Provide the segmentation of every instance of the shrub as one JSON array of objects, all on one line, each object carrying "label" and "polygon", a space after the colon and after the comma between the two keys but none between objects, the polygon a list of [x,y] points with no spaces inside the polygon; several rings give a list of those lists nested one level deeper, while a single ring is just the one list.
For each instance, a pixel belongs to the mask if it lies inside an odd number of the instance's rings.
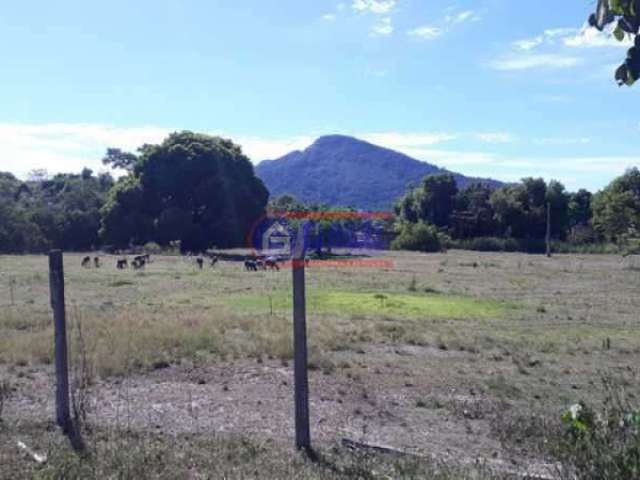
[{"label": "shrub", "polygon": [[411,223],[406,222],[400,226],[398,235],[391,244],[391,248],[395,250],[406,250],[428,252],[437,252],[442,250],[442,240],[441,235],[436,227],[423,222]]},{"label": "shrub", "polygon": [[[545,241],[541,239],[525,239],[490,237],[477,237],[451,241],[450,247],[458,249],[466,250],[490,252],[514,252],[537,253],[544,253],[546,249]],[[555,253],[601,254],[610,253],[620,253],[620,247],[611,243],[575,243],[556,241],[552,241],[552,252]]]},{"label": "shrub", "polygon": [[600,412],[583,402],[574,405],[561,416],[562,428],[557,437],[551,441],[552,451],[562,464],[561,478],[588,479],[640,479],[640,410],[637,405],[631,405],[621,390],[609,379],[604,379],[607,396]]},{"label": "shrub", "polygon": [[158,254],[162,253],[162,247],[158,244],[155,242],[147,242],[144,246],[143,248],[146,253],[154,254]]},{"label": "shrub", "polygon": [[467,250],[493,252],[498,251],[516,251],[518,248],[517,242],[513,239],[506,239],[495,237],[478,237],[455,241],[453,244],[453,248],[458,248]]}]

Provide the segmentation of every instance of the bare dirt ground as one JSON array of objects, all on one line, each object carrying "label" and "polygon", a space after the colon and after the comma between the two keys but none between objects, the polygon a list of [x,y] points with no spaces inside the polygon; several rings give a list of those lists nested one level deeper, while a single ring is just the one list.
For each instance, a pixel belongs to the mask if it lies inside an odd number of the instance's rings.
[{"label": "bare dirt ground", "polygon": [[[396,312],[334,312],[322,305],[310,308],[310,341],[314,348],[310,376],[312,441],[329,446],[344,438],[453,462],[472,463],[480,460],[501,470],[542,472],[549,461],[530,449],[527,441],[504,431],[510,420],[542,412],[554,416],[581,399],[596,400],[601,397],[600,375],[619,376],[636,396],[635,368],[640,364],[640,261],[601,255],[587,256],[563,255],[548,259],[539,256],[451,252],[437,255],[391,254],[394,267],[380,272],[363,269],[328,269],[308,272],[308,289],[344,289],[356,292],[383,292],[390,297],[406,294],[491,299],[506,305],[499,318],[429,318],[428,313],[411,322]],[[133,369],[124,375],[97,375],[89,391],[89,422],[174,436],[183,433],[233,432],[259,438],[293,441],[293,375],[288,355],[266,347],[247,354],[224,352],[206,355],[199,351]],[[68,284],[73,300],[86,306],[88,312],[141,309],[140,300],[130,300],[131,289],[150,288],[162,294],[153,298],[147,289],[144,304],[157,315],[187,311],[209,316],[225,300],[202,292],[239,292],[260,297],[288,291],[290,272],[252,276],[230,261],[215,272],[193,273],[193,267],[168,258],[165,266],[152,266],[144,277],[130,277],[134,284],[122,295],[107,290],[98,300],[95,287],[83,281],[89,273],[71,265]],[[17,352],[3,354],[0,375],[11,383],[13,391],[5,403],[3,417],[11,422],[53,419],[53,368],[39,360],[36,351],[26,360]],[[16,301],[41,324],[45,310],[34,293],[47,291],[40,277],[29,283],[29,295]],[[14,317],[0,326],[14,338],[40,334],[40,327],[18,328]],[[314,342],[314,334],[336,321],[332,333],[350,339],[344,342]],[[166,278],[178,271],[192,292],[166,284]],[[263,318],[253,311],[253,297],[241,305],[247,316]],[[192,324],[177,317],[176,329]],[[17,276],[15,259],[9,259],[13,273]],[[290,339],[290,330],[284,330],[282,338]],[[183,296],[192,297],[187,305]]]}]

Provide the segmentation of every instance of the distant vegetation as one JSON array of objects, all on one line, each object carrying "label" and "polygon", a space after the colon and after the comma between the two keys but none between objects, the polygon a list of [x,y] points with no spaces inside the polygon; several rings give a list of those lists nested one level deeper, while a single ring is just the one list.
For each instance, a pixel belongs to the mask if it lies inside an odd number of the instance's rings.
[{"label": "distant vegetation", "polygon": [[[583,189],[573,193],[568,192],[561,183],[553,180],[547,183],[541,178],[525,178],[519,183],[494,189],[478,183],[460,191],[452,175],[431,176],[424,179],[420,187],[411,190],[396,203],[398,237],[395,244],[396,248],[429,251],[439,250],[447,235],[450,245],[479,250],[544,251],[548,204],[550,208],[551,238],[557,242],[567,242],[578,250],[589,251],[583,246],[606,242],[625,245],[640,235],[640,170],[633,168],[595,195]],[[440,237],[428,227],[437,227]]]},{"label": "distant vegetation", "polygon": [[[144,145],[134,154],[110,148],[102,162],[127,173],[116,181],[107,173],[96,175],[86,168],[79,174],[60,174],[50,177],[41,171],[33,172],[25,182],[8,173],[0,173],[0,253],[41,252],[53,247],[79,251],[103,247],[119,249],[148,244],[154,252],[178,246],[184,251],[200,251],[212,247],[224,248],[244,246],[252,226],[269,208],[282,212],[358,211],[355,204],[308,202],[290,195],[273,195],[268,205],[269,193],[240,147],[225,139],[187,132],[174,133],[158,145]],[[560,182],[527,177],[519,183],[504,185],[489,181],[477,181],[445,171],[394,152],[346,137],[335,136],[322,138],[305,152],[294,154],[291,161],[307,173],[309,157],[324,188],[323,198],[335,191],[345,191],[335,199],[357,193],[353,200],[366,197],[376,206],[395,191],[403,177],[399,171],[420,164],[428,170],[417,187],[401,190],[396,196],[395,219],[319,218],[312,222],[309,236],[316,251],[358,244],[358,234],[377,241],[377,247],[390,243],[393,248],[405,250],[436,251],[449,247],[491,251],[544,251],[548,204],[551,216],[551,237],[556,251],[605,252],[632,247],[640,234],[640,171],[635,167],[594,195],[584,189],[571,193]],[[290,188],[305,184],[305,175],[289,178],[276,162],[267,162]],[[357,172],[351,170],[355,159],[360,166]],[[354,180],[348,189],[342,180]],[[300,220],[288,219],[291,227]],[[395,178],[393,189],[387,180]]]},{"label": "distant vegetation", "polygon": [[260,180],[255,177],[252,164],[239,147],[228,140],[187,132],[171,134],[161,145],[142,145],[137,155],[110,148],[103,163],[129,172],[116,182],[109,174],[94,175],[92,171],[86,169],[80,174],[59,174],[50,178],[43,172],[34,172],[29,180],[22,182],[10,173],[0,173],[0,253],[38,252],[54,247],[70,250],[88,250],[104,244],[118,248],[154,242],[163,247],[178,241],[184,250],[202,250],[211,246],[228,247],[241,245],[252,222],[263,213],[268,200],[268,192]]},{"label": "distant vegetation", "polygon": [[49,179],[43,172],[34,172],[29,180],[22,182],[10,173],[0,173],[0,251],[5,253],[38,252],[54,246],[68,250],[88,250],[99,243],[100,210],[104,204],[107,194],[114,184],[113,178],[108,174],[102,174],[95,176],[91,170],[86,169],[80,174],[59,174]]}]

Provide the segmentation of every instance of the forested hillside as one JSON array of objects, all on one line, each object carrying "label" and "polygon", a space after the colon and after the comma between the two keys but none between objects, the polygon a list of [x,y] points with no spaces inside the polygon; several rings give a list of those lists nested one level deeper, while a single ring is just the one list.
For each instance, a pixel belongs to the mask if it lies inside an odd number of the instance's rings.
[{"label": "forested hillside", "polygon": [[[303,151],[294,151],[278,159],[263,161],[256,168],[256,173],[263,181],[273,196],[289,194],[306,203],[328,204],[335,207],[345,206],[368,210],[391,210],[396,199],[403,195],[409,185],[418,185],[425,176],[450,172],[432,164],[416,160],[404,154],[347,136],[332,135],[319,138],[309,147]],[[499,181],[488,179],[475,179],[456,173],[452,173],[459,187],[463,188],[477,182],[495,187],[501,185]]]}]

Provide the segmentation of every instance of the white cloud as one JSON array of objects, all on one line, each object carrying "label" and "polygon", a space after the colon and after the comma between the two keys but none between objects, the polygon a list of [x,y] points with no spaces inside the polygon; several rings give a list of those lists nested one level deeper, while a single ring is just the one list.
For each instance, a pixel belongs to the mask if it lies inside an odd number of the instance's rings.
[{"label": "white cloud", "polygon": [[352,9],[360,13],[367,13],[383,17],[377,19],[371,28],[371,35],[376,36],[388,36],[392,34],[394,30],[391,15],[397,4],[396,0],[353,0],[352,5]]},{"label": "white cloud", "polygon": [[411,36],[418,37],[425,40],[431,40],[441,36],[444,32],[442,29],[434,26],[424,25],[408,31],[407,34]]},{"label": "white cloud", "polygon": [[[488,171],[491,166],[495,166],[497,159],[494,154],[487,152],[468,151],[406,147],[398,150],[416,159],[424,161],[452,170],[459,169],[463,169],[462,173],[467,173],[469,167],[483,167]],[[492,176],[488,172],[485,176]]]},{"label": "white cloud", "polygon": [[484,143],[497,144],[513,143],[518,140],[514,135],[504,132],[480,132],[473,135],[476,139]]},{"label": "white cloud", "polygon": [[322,17],[321,18],[326,21],[334,21],[336,18],[336,14],[330,13],[329,13],[322,15]]},{"label": "white cloud", "polygon": [[581,29],[573,28],[564,28],[548,29],[538,36],[523,39],[513,42],[513,46],[518,50],[529,51],[545,46],[546,47],[591,48],[600,47],[629,48],[634,43],[629,35],[621,43],[612,36],[611,29],[602,32],[585,24]]},{"label": "white cloud", "polygon": [[401,149],[406,147],[427,146],[434,145],[450,141],[459,138],[457,134],[437,132],[416,132],[412,133],[396,132],[379,132],[377,133],[368,133],[356,134],[355,136],[371,143],[395,149]]},{"label": "white cloud", "polygon": [[512,43],[514,47],[519,50],[529,51],[544,45],[551,45],[555,44],[558,38],[563,39],[569,37],[578,33],[578,30],[574,28],[557,28],[553,29],[547,29],[540,35],[534,37],[518,40]]},{"label": "white cloud", "polygon": [[497,70],[508,71],[514,71],[541,68],[552,68],[554,69],[574,67],[582,63],[582,59],[572,56],[548,53],[550,54],[528,54],[515,56],[511,56],[496,60],[490,63],[490,66]]},{"label": "white cloud", "polygon": [[[9,171],[23,178],[33,169],[45,169],[51,172],[78,172],[85,167],[98,171],[106,169],[100,162],[108,147],[120,148],[126,151],[134,151],[145,143],[159,143],[175,129],[151,126],[125,128],[94,124],[22,124],[0,123],[0,171]],[[268,139],[250,136],[235,136],[222,132],[208,132],[212,134],[230,138],[242,146],[244,152],[254,161],[279,157],[293,150],[306,148],[316,138],[309,136],[300,136],[281,139]]]},{"label": "white cloud", "polygon": [[396,0],[353,0],[352,7],[355,10],[359,12],[369,12],[375,14],[388,14],[395,8],[396,4]]},{"label": "white cloud", "polygon": [[[456,140],[473,140],[488,144],[503,144],[516,142],[519,139],[514,135],[507,132],[476,132],[472,133],[454,132],[378,132],[376,133],[367,133],[355,134],[355,136],[371,143],[383,146],[407,153],[408,152],[416,153],[425,152],[424,148],[433,146]],[[479,158],[475,153],[473,158]]]},{"label": "white cloud", "polygon": [[451,30],[454,26],[471,21],[479,21],[480,17],[472,10],[467,10],[453,14],[446,15],[442,21],[437,22],[434,24],[426,24],[406,31],[408,35],[426,40],[432,40],[441,36]]},{"label": "white cloud", "polygon": [[479,21],[480,17],[472,10],[466,10],[453,15],[447,15],[445,18],[445,23],[454,24],[452,25],[463,23],[469,21]]},{"label": "white cloud", "polygon": [[618,42],[612,35],[610,30],[602,32],[585,24],[581,29],[573,28],[562,28],[548,29],[537,36],[518,40],[512,43],[512,52],[490,64],[498,70],[524,70],[536,68],[568,68],[577,66],[590,59],[584,53],[579,57],[575,56],[575,51],[598,47],[615,48],[627,48],[633,44],[630,37],[625,38],[622,42]]},{"label": "white cloud", "polygon": [[392,22],[390,17],[383,17],[376,22],[372,27],[372,34],[379,36],[387,36],[392,34],[394,29]]},{"label": "white cloud", "polygon": [[241,146],[244,153],[255,163],[264,160],[278,158],[295,150],[303,150],[313,143],[316,137],[310,136],[296,136],[287,138],[273,139],[251,136],[239,136],[225,135]]},{"label": "white cloud", "polygon": [[538,36],[536,37],[514,41],[513,46],[518,49],[528,51],[533,49],[541,45],[544,41],[544,36]]},{"label": "white cloud", "polygon": [[421,148],[403,148],[402,152],[413,157],[451,170],[460,172],[468,176],[489,177],[504,181],[518,181],[522,178],[532,176],[559,180],[570,190],[574,191],[580,188],[587,188],[593,191],[603,187],[611,179],[624,173],[629,167],[640,164],[640,157],[626,156],[598,156],[586,157],[580,156],[566,157],[549,156],[541,157],[534,156],[512,157],[490,152],[467,151]]},{"label": "white cloud", "polygon": [[587,137],[546,137],[544,138],[538,138],[533,140],[533,143],[537,145],[551,146],[572,145],[585,145],[591,143],[591,139]]},{"label": "white cloud", "polygon": [[621,42],[615,39],[610,32],[601,32],[592,27],[585,25],[576,33],[572,35],[563,37],[562,41],[565,46],[573,48],[591,48],[598,47],[621,48],[630,48],[633,44],[632,37],[628,35]]},{"label": "white cloud", "polygon": [[173,130],[159,127],[142,127],[122,128],[110,126],[90,124],[22,124],[0,123],[0,170],[10,171],[22,177],[32,169],[43,168],[51,172],[70,171],[79,172],[84,166],[97,170],[102,169],[101,159],[108,147],[115,147],[127,150],[133,150],[145,143],[158,143]]}]

